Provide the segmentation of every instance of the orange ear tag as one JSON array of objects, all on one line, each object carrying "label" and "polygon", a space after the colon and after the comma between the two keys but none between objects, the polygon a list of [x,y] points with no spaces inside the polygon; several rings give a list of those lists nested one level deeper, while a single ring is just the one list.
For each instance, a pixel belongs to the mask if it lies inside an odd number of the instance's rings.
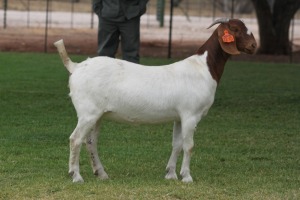
[{"label": "orange ear tag", "polygon": [[232,35],[227,32],[229,31],[225,29],[224,31],[224,35],[222,37],[223,42],[228,43],[234,42],[234,38],[233,35]]}]

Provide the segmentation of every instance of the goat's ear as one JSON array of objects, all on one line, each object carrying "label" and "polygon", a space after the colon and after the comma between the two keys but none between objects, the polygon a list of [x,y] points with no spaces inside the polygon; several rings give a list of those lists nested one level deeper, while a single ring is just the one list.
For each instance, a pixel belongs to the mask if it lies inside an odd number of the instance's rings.
[{"label": "goat's ear", "polygon": [[240,54],[240,52],[237,48],[235,34],[228,28],[226,24],[221,24],[218,28],[218,39],[221,46],[224,51],[229,54],[234,55]]}]

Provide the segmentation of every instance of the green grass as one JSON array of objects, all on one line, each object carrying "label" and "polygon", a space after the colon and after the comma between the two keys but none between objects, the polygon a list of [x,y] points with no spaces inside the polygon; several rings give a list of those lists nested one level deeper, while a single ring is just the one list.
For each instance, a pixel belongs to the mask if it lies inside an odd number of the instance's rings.
[{"label": "green grass", "polygon": [[[97,180],[93,175],[85,148],[82,149],[80,165],[82,175],[85,180],[85,184],[73,184],[68,174],[69,136],[76,124],[76,115],[68,95],[68,75],[57,54],[9,53],[0,53],[0,199],[172,199],[300,199],[300,67],[292,64],[253,63],[243,62],[228,62],[217,93],[215,102],[206,118],[201,121],[195,135],[195,146],[191,166],[194,183],[190,184],[164,180],[165,169],[171,150],[171,140],[172,124],[153,126],[132,126],[105,121],[102,126],[99,147],[101,158],[107,172],[112,179],[105,181]],[[171,61],[162,59],[141,59],[147,65],[167,63]],[[75,60],[84,60],[83,56],[71,56]]]}]

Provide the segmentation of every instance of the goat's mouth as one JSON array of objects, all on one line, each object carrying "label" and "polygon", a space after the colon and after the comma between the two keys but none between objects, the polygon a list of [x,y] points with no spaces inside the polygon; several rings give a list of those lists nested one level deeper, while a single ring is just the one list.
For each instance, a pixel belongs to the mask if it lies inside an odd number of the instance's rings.
[{"label": "goat's mouth", "polygon": [[254,48],[245,48],[243,51],[244,53],[249,54],[254,54],[256,49]]},{"label": "goat's mouth", "polygon": [[252,43],[250,45],[246,45],[243,51],[244,53],[249,54],[254,54],[256,52],[256,48],[257,46],[256,42]]}]

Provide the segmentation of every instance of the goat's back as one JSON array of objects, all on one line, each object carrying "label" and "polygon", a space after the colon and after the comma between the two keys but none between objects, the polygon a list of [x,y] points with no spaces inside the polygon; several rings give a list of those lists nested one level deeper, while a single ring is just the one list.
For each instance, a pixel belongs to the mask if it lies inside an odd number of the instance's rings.
[{"label": "goat's back", "polygon": [[211,105],[214,98],[216,83],[212,78],[206,66],[199,62],[199,56],[193,56],[181,61],[169,65],[154,67],[140,65],[121,60],[104,57],[98,57],[90,59],[78,64],[78,68],[73,73],[70,77],[70,95],[77,111],[87,108],[81,105],[84,98],[85,104],[96,109],[100,107],[107,117],[122,121],[141,123],[155,123],[178,120],[183,112],[188,112],[196,109],[198,110],[207,105]]}]

